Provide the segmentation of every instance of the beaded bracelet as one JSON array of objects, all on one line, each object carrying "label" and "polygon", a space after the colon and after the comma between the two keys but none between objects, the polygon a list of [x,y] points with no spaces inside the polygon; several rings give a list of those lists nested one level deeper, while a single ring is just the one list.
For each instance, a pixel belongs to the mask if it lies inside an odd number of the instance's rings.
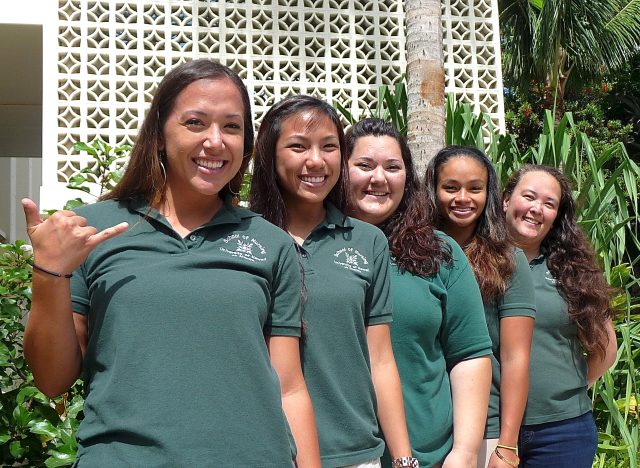
[{"label": "beaded bracelet", "polygon": [[70,278],[74,275],[70,274],[63,274],[51,271],[41,267],[33,263],[32,266],[34,269],[53,276],[63,278]]}]

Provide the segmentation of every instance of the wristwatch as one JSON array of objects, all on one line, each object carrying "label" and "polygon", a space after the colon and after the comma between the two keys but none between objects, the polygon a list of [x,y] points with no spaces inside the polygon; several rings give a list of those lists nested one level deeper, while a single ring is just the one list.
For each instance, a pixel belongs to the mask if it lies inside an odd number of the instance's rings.
[{"label": "wristwatch", "polygon": [[392,468],[420,468],[419,462],[416,458],[412,457],[398,457],[400,458],[393,459],[391,464]]}]

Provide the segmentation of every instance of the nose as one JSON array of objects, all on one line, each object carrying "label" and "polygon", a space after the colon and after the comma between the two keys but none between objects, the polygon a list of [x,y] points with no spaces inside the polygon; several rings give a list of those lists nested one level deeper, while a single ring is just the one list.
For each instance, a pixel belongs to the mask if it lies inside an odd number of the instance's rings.
[{"label": "nose", "polygon": [[305,161],[307,167],[320,167],[325,163],[322,157],[320,148],[311,145],[307,153],[307,157]]},{"label": "nose", "polygon": [[460,189],[460,190],[456,192],[455,199],[455,200],[460,201],[466,201],[469,199],[467,190],[463,188]]},{"label": "nose", "polygon": [[530,207],[530,211],[536,213],[540,213],[542,210],[542,201],[538,200],[534,200],[533,202],[532,200]]},{"label": "nose", "polygon": [[222,133],[220,128],[217,124],[213,124],[209,130],[203,145],[205,149],[213,150],[217,150],[221,149],[224,145],[222,137]]},{"label": "nose", "polygon": [[382,166],[378,166],[373,170],[371,172],[371,182],[372,184],[377,183],[381,183],[385,181],[386,180]]}]

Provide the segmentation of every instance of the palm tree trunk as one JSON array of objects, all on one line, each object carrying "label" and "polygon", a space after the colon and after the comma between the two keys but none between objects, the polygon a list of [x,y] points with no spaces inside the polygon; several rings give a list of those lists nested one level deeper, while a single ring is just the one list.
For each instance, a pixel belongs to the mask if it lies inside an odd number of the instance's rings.
[{"label": "palm tree trunk", "polygon": [[441,0],[407,0],[405,4],[406,14],[408,119],[408,140],[420,178],[424,175],[427,163],[444,144],[444,131],[445,127],[444,104],[445,77],[443,59],[441,16]]}]

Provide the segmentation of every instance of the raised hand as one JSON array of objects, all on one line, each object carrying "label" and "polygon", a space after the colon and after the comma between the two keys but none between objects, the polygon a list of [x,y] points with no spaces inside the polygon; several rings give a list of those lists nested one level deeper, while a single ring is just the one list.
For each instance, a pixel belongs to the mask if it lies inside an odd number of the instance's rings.
[{"label": "raised hand", "polygon": [[34,261],[39,267],[62,274],[69,274],[77,268],[94,248],[101,243],[124,232],[128,227],[128,223],[124,222],[99,232],[93,226],[87,226],[87,220],[71,211],[64,210],[58,211],[44,221],[40,217],[38,207],[32,200],[26,198],[22,200],[27,227],[27,231],[33,247]]}]

